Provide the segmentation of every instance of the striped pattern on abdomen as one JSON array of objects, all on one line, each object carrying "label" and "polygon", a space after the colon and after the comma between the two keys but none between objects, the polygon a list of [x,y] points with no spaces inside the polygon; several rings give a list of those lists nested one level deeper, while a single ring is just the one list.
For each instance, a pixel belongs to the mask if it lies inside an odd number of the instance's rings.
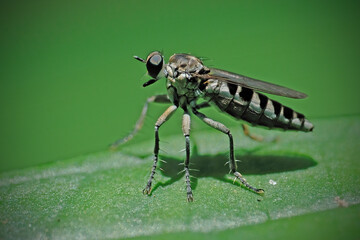
[{"label": "striped pattern on abdomen", "polygon": [[[254,91],[251,89],[224,82],[218,82],[216,86],[217,91],[211,90],[206,92],[212,92],[209,97],[214,104],[221,110],[226,112],[236,118],[244,120],[254,125],[264,126],[270,128],[280,128],[286,130],[295,130],[307,132],[313,130],[313,124],[305,118],[303,114],[296,112],[292,109],[283,105],[276,101],[270,99],[264,95]],[[209,88],[213,87],[216,85],[208,86]]]}]

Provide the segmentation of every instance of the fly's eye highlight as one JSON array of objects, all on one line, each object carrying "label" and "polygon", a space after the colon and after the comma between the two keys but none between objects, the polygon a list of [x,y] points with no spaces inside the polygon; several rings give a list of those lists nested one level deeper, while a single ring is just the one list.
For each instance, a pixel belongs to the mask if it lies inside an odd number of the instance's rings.
[{"label": "fly's eye highlight", "polygon": [[152,52],[148,57],[146,64],[147,69],[150,76],[156,79],[162,69],[163,65],[163,58],[159,52]]}]

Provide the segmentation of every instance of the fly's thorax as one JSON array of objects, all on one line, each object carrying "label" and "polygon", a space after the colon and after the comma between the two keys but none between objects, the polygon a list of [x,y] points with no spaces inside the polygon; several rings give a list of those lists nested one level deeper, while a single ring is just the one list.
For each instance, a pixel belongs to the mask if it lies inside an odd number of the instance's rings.
[{"label": "fly's thorax", "polygon": [[168,96],[170,100],[174,105],[179,106],[184,109],[188,109],[187,108],[188,105],[195,106],[195,105],[191,103],[196,102],[197,97],[198,98],[196,90],[189,90],[180,88],[180,89],[175,88],[173,84],[168,85],[167,90]]},{"label": "fly's thorax", "polygon": [[202,91],[199,90],[200,80],[189,75],[185,73],[181,73],[180,75],[175,78],[168,76],[167,77],[167,89],[173,88],[175,92],[175,94],[179,96],[178,97],[182,96],[186,96],[189,100],[189,101],[202,95]]},{"label": "fly's thorax", "polygon": [[167,80],[167,88],[173,87],[175,89],[178,96],[185,96],[189,102],[198,97],[202,95],[202,91],[198,88],[202,80],[195,75],[205,72],[207,68],[203,66],[201,60],[193,56],[186,54],[176,54],[170,57],[169,62],[165,67],[165,72]]},{"label": "fly's thorax", "polygon": [[174,75],[176,71],[177,72],[182,72],[193,73],[201,71],[204,67],[202,62],[199,58],[186,54],[175,54],[170,57],[168,65],[172,68]]}]

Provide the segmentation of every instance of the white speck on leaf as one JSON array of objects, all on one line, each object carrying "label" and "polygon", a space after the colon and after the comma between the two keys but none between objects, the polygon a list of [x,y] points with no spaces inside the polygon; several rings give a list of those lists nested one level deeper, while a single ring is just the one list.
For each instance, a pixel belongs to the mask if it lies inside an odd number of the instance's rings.
[{"label": "white speck on leaf", "polygon": [[274,185],[278,184],[277,183],[277,182],[271,179],[269,180],[269,184]]}]

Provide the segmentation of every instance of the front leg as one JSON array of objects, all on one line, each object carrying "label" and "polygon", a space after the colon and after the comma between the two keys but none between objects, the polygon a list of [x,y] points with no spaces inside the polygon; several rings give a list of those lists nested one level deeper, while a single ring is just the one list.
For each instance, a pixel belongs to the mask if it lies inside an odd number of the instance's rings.
[{"label": "front leg", "polygon": [[134,128],[129,135],[118,140],[111,144],[110,149],[114,150],[121,145],[131,140],[137,133],[142,127],[148,110],[149,104],[153,102],[162,103],[171,103],[167,95],[154,95],[156,96],[149,97],[145,103],[142,110],[141,114]]},{"label": "front leg", "polygon": [[167,121],[176,110],[178,106],[172,105],[160,116],[155,125],[155,137],[154,156],[154,160],[153,165],[151,171],[150,177],[145,188],[144,187],[143,193],[149,195],[151,191],[152,182],[154,178],[155,172],[156,174],[156,169],[158,160],[159,146],[159,129],[162,124]]}]

